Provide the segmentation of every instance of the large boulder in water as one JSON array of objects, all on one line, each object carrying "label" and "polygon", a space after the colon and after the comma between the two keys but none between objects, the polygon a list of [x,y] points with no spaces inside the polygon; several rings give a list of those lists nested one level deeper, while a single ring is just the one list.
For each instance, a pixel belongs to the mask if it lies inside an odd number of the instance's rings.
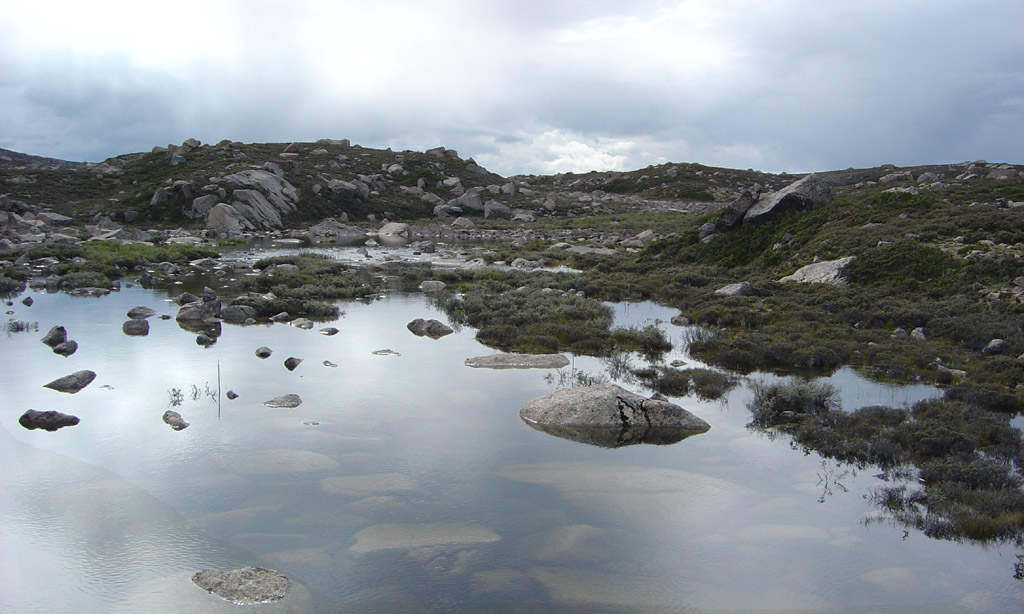
[{"label": "large boulder in water", "polygon": [[666,401],[645,398],[613,384],[565,389],[528,401],[520,411],[521,418],[534,428],[567,439],[604,447],[618,447],[640,443],[667,444],[675,443],[689,436],[705,432],[711,427],[708,423],[679,406]]},{"label": "large boulder in water", "polygon": [[52,348],[67,341],[67,332],[64,326],[53,326],[41,340],[45,344]]},{"label": "large boulder in water", "polygon": [[425,336],[436,339],[455,332],[452,328],[445,324],[435,319],[425,320],[421,318],[417,318],[407,324],[407,328],[417,336]]}]

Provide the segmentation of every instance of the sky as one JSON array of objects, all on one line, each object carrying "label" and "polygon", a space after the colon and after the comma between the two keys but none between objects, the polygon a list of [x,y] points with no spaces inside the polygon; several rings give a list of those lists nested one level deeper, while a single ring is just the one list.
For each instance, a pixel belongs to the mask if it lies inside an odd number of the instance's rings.
[{"label": "sky", "polygon": [[801,172],[894,164],[902,166],[978,160],[1024,163],[1024,3],[1019,0],[579,0],[375,0],[371,1],[259,0],[94,1],[0,0],[0,148],[83,162],[185,141],[301,142],[345,138],[367,147],[421,151],[443,145],[501,175],[640,169],[669,161],[773,172]]}]

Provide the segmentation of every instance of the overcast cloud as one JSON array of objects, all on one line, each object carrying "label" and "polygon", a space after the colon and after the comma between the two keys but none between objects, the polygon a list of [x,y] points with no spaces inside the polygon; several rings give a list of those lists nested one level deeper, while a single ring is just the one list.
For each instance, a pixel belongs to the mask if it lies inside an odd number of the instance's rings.
[{"label": "overcast cloud", "polygon": [[571,1],[404,0],[363,2],[295,0],[179,0],[175,2],[0,0],[0,147],[43,156],[93,161],[187,139],[291,142],[343,137],[368,147],[422,150],[442,144],[502,175],[638,168],[670,161],[789,172],[891,164],[906,165],[972,160],[1024,162],[1024,3],[1019,1],[815,0]]}]

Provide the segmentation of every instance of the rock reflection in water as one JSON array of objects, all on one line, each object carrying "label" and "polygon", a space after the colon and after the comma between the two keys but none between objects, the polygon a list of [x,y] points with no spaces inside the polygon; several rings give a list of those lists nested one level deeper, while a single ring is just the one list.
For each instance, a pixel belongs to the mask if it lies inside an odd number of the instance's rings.
[{"label": "rock reflection in water", "polygon": [[527,425],[539,431],[572,441],[605,448],[618,448],[637,444],[668,445],[677,443],[691,436],[699,434],[707,431],[670,428],[638,427],[626,428],[546,425],[523,420]]}]

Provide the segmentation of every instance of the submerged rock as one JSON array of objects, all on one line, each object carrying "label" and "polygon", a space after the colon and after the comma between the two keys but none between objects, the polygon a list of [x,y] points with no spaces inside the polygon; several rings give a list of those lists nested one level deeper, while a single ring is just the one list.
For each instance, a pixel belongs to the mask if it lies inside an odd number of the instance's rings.
[{"label": "submerged rock", "polygon": [[51,410],[47,411],[42,411],[31,409],[25,412],[19,419],[19,423],[25,428],[29,430],[41,429],[52,432],[64,427],[77,425],[80,421],[78,417]]},{"label": "submerged rock", "polygon": [[163,421],[170,426],[173,430],[178,431],[182,430],[188,427],[189,423],[184,420],[179,412],[171,410],[166,410],[162,417]]},{"label": "submerged rock", "polygon": [[509,354],[500,353],[491,355],[475,357],[466,359],[465,364],[470,367],[499,369],[514,368],[540,368],[557,369],[567,366],[570,362],[566,357],[559,354]]},{"label": "submerged rock", "polygon": [[286,394],[274,398],[264,402],[265,406],[273,408],[294,408],[299,406],[302,402],[301,398],[296,394]]},{"label": "submerged rock", "polygon": [[88,370],[81,370],[69,375],[54,380],[43,386],[60,392],[64,392],[74,394],[89,385],[96,378],[96,373]]},{"label": "submerged rock", "polygon": [[417,336],[425,336],[437,339],[454,332],[452,328],[441,322],[435,319],[426,320],[418,318],[407,324],[407,328]]},{"label": "submerged rock", "polygon": [[710,430],[708,423],[677,405],[663,400],[648,399],[612,384],[566,389],[528,401],[520,411],[521,418],[531,427],[566,439],[603,447],[617,447],[642,443],[663,445],[675,443],[687,437]]},{"label": "submerged rock", "polygon": [[144,319],[130,319],[122,324],[122,330],[125,335],[132,336],[144,336],[148,335],[150,328],[148,320]]},{"label": "submerged rock", "polygon": [[284,598],[290,587],[290,580],[278,571],[257,567],[247,566],[237,570],[223,571],[209,569],[200,571],[192,576],[192,582],[201,588],[226,600],[239,605],[245,605],[274,602]]}]

